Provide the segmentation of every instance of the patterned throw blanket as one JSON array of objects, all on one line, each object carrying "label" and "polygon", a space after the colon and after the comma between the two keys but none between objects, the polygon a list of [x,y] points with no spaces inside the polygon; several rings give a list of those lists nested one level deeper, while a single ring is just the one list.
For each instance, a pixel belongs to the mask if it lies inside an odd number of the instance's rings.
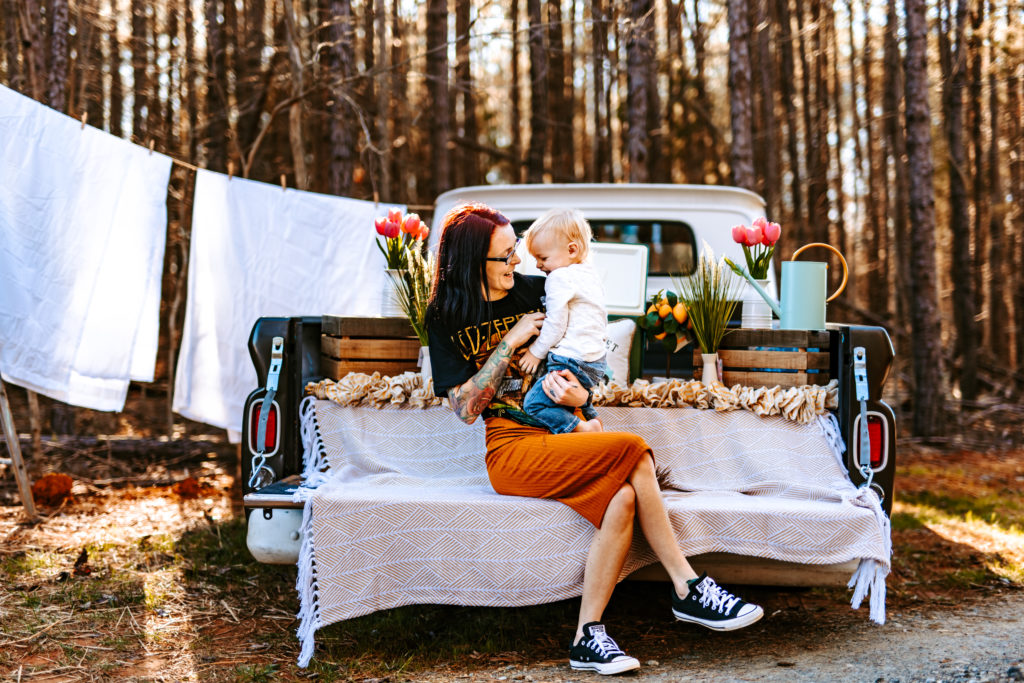
[{"label": "patterned throw blanket", "polygon": [[[308,486],[297,495],[305,502],[299,569],[301,666],[312,658],[315,631],[325,625],[380,610],[410,604],[521,606],[551,602],[581,595],[584,561],[594,528],[570,508],[555,501],[497,495],[490,487],[485,470],[483,424],[465,425],[446,407],[345,407],[309,396],[301,406]],[[651,445],[662,476],[663,494],[680,546],[687,555],[721,552],[809,564],[834,564],[861,560],[851,582],[855,609],[870,591],[870,618],[884,624],[885,578],[890,568],[890,526],[873,491],[853,487],[841,463],[843,445],[831,414],[805,424],[744,411],[722,412],[684,408],[604,408],[600,409],[605,429],[637,432]],[[658,559],[637,533],[620,579]]]}]

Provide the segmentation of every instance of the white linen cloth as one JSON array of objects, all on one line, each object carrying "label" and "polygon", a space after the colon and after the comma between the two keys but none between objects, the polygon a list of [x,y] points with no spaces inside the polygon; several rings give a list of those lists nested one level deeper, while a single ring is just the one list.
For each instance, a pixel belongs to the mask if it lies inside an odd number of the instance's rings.
[{"label": "white linen cloth", "polygon": [[92,128],[0,85],[0,368],[4,380],[76,406],[108,411],[122,410],[130,379],[153,382],[158,339],[160,291],[166,233],[166,195],[172,159]]},{"label": "white linen cloth", "polygon": [[592,264],[585,262],[555,269],[547,275],[545,282],[545,319],[540,333],[528,351],[541,360],[549,353],[590,362],[598,361],[606,354],[607,322],[607,313],[604,303],[604,292],[600,276]]},{"label": "white linen cloth", "polygon": [[[581,595],[584,564],[595,527],[558,501],[498,495],[490,485],[485,466],[484,425],[462,423],[446,405],[427,408],[342,406],[310,396],[300,405],[306,484],[295,496],[305,502],[298,568],[300,667],[311,659],[316,629],[378,610],[411,604],[514,606],[539,604]],[[890,568],[890,525],[873,490],[854,487],[839,461],[844,447],[833,414],[802,424],[779,417],[760,417],[748,411],[610,407],[601,409],[605,430],[636,432],[650,445],[667,490],[661,492],[680,548],[689,556],[720,552],[807,564],[838,565],[860,560],[850,583],[854,608],[870,595],[870,619],[885,622],[885,580]],[[635,534],[620,579],[658,559],[639,533]]]},{"label": "white linen cloth", "polygon": [[197,172],[194,204],[187,307],[175,384],[173,409],[184,417],[240,433],[244,400],[258,385],[247,347],[248,336],[258,317],[335,314],[353,316],[379,316],[382,293],[389,292],[384,259],[375,245],[374,218],[400,207],[294,190],[201,170]]}]

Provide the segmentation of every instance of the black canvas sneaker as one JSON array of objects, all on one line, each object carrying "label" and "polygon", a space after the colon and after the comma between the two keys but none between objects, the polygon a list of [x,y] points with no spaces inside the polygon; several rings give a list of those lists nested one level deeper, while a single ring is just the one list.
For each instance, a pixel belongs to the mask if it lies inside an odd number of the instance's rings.
[{"label": "black canvas sneaker", "polygon": [[625,654],[607,633],[604,625],[597,622],[589,622],[583,626],[583,637],[570,650],[570,662],[572,669],[594,671],[600,674],[616,674],[640,668],[639,660]]},{"label": "black canvas sneaker", "polygon": [[726,631],[738,629],[754,623],[763,617],[763,610],[760,606],[748,603],[720,587],[705,573],[698,577],[687,582],[690,590],[685,599],[679,598],[673,587],[672,592],[672,611],[677,620],[699,624],[713,630]]}]

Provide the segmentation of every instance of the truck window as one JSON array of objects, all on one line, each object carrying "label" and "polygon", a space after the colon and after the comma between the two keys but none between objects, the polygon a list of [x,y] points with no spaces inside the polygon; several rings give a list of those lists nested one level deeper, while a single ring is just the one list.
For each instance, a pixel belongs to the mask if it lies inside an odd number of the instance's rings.
[{"label": "truck window", "polygon": [[[643,244],[648,247],[649,258],[648,271],[649,275],[691,275],[695,268],[696,250],[694,232],[688,224],[678,221],[644,221],[615,219],[611,220],[589,219],[596,241],[616,243]],[[513,226],[517,235],[521,236],[533,221],[514,221]]]}]

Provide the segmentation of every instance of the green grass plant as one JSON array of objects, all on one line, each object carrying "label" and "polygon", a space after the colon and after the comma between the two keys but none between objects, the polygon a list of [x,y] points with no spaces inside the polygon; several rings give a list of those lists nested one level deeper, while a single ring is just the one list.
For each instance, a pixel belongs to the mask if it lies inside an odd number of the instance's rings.
[{"label": "green grass plant", "polygon": [[739,295],[739,283],[721,261],[715,261],[710,247],[705,243],[695,271],[688,278],[679,278],[673,276],[674,285],[687,309],[697,342],[704,354],[716,353],[735,309]]}]

